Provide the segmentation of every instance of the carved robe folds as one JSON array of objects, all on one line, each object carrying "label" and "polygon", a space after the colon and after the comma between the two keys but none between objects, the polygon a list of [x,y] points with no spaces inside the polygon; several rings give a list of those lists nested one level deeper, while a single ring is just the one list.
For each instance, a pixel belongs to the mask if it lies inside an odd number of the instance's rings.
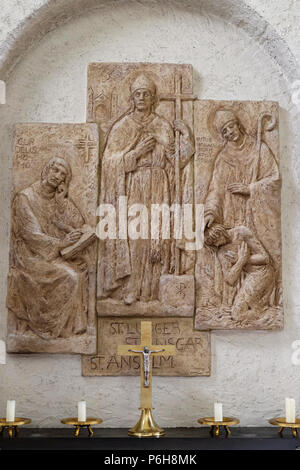
[{"label": "carved robe folds", "polygon": [[[197,260],[195,269],[197,306],[195,322],[196,328],[228,328],[271,329],[282,328],[283,322],[281,273],[280,187],[280,181],[278,159],[278,105],[271,102],[249,102],[239,103],[198,101],[196,108],[197,117],[198,153],[195,164],[197,177],[205,183],[198,189],[196,200],[204,204],[206,228],[204,235],[204,248],[197,253]],[[228,283],[229,273],[234,271],[236,275],[230,278],[235,280]],[[238,232],[243,233],[245,237],[237,236]],[[206,142],[202,150],[201,142]],[[206,181],[204,175],[210,176]]]},{"label": "carved robe folds", "polygon": [[[78,258],[72,262],[64,261],[60,253],[61,242],[65,235],[64,231],[59,228],[55,222],[59,210],[54,195],[49,199],[42,193],[40,181],[19,193],[15,198],[12,213],[11,266],[9,278],[9,293],[7,301],[7,306],[15,315],[17,319],[17,329],[19,333],[26,333],[27,328],[45,340],[60,337],[68,337],[85,332],[87,327],[88,272],[86,263]],[[75,228],[81,227],[84,221],[79,211],[71,201],[66,200],[64,208],[64,222]]]},{"label": "carved robe folds", "polygon": [[[216,158],[213,174],[205,204],[205,214],[213,213],[216,221],[224,224],[229,227],[233,227],[239,225],[252,225],[252,221],[251,208],[262,195],[266,191],[271,190],[275,187],[279,188],[279,174],[278,165],[269,147],[264,143],[260,144],[260,149],[256,149],[256,141],[253,137],[246,135],[243,142],[237,149],[231,147],[229,143],[220,152]],[[238,182],[242,182],[250,186],[250,197],[246,199],[243,195],[233,194],[227,190],[229,184]]]},{"label": "carved robe folds", "polygon": [[[146,122],[138,122],[130,113],[116,123],[109,134],[106,148],[103,156],[102,167],[101,203],[110,203],[118,208],[118,197],[127,196],[128,208],[134,204],[142,204],[151,214],[151,204],[171,204],[168,174],[168,163],[170,173],[170,164],[167,159],[173,157],[172,148],[174,141],[174,135],[173,130],[168,122],[156,114],[151,114]],[[158,284],[161,273],[168,272],[170,259],[170,251],[169,240],[150,241],[151,224],[149,224],[145,239],[123,241],[121,240],[116,241],[112,240],[104,242],[99,261],[99,270],[98,289],[102,290],[104,296],[110,294],[118,285],[118,281],[130,275],[124,294],[125,298],[132,295],[133,299],[145,301],[158,298]],[[139,140],[148,135],[155,135],[156,143],[155,148],[138,159],[133,149]],[[160,262],[155,264],[151,262],[151,252],[153,248],[159,250],[162,258]]]}]

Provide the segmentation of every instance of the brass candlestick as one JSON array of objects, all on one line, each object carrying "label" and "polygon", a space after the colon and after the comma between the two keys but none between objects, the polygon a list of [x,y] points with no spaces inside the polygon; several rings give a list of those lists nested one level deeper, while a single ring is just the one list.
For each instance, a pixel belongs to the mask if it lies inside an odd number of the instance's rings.
[{"label": "brass candlestick", "polygon": [[92,437],[94,433],[91,427],[91,425],[99,424],[103,422],[103,420],[99,418],[86,418],[86,421],[78,421],[78,418],[65,418],[60,421],[64,424],[70,425],[75,427],[75,437],[78,437],[80,432],[81,428],[85,427],[87,428],[89,433],[89,437]]},{"label": "brass candlestick", "polygon": [[152,415],[152,408],[141,408],[141,415],[139,420],[136,425],[129,430],[128,433],[129,436],[138,437],[142,438],[143,437],[160,437],[165,435],[165,431],[157,425]]},{"label": "brass candlestick", "polygon": [[25,418],[19,418],[15,417],[14,421],[8,421],[4,418],[0,418],[0,436],[2,436],[5,429],[6,428],[8,428],[8,434],[10,438],[19,436],[18,435],[18,431],[19,431],[18,427],[27,424],[31,423],[31,419]]},{"label": "brass candlestick", "polygon": [[233,426],[234,425],[239,424],[239,420],[235,418],[229,417],[223,417],[223,421],[217,421],[212,417],[207,417],[205,418],[201,418],[197,420],[199,424],[210,426],[210,434],[213,438],[214,435],[218,437],[220,433],[220,428],[223,426],[225,430],[226,436],[226,437],[230,436],[231,432],[229,428],[229,426]]},{"label": "brass candlestick", "polygon": [[294,423],[288,423],[286,422],[286,418],[282,417],[277,417],[279,418],[273,418],[269,420],[270,425],[271,424],[279,427],[278,434],[279,432],[280,437],[283,437],[282,433],[283,433],[284,428],[290,428],[292,431],[293,438],[298,436],[298,428],[300,428],[300,418],[296,418]]}]

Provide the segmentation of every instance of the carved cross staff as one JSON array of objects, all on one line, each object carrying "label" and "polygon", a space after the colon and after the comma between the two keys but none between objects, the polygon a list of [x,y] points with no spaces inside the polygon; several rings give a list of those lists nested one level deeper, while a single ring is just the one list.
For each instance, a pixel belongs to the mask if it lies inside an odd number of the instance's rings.
[{"label": "carved cross staff", "polygon": [[[152,366],[150,358],[150,354],[169,356],[175,354],[175,346],[152,345],[152,322],[148,321],[141,321],[141,345],[118,345],[118,355],[129,355],[134,356],[139,355],[141,358],[140,372],[141,384],[141,409],[152,409]],[[136,348],[138,349],[131,349]]]},{"label": "carved cross staff", "polygon": [[[164,94],[160,95],[160,101],[173,101],[175,105],[175,119],[182,119],[182,101],[189,101],[197,99],[197,97],[191,93],[182,93],[182,75],[177,71],[174,78],[175,86],[175,94]],[[176,130],[175,135],[175,183],[176,193],[175,200],[176,204],[181,204],[180,183],[180,132]],[[180,249],[176,247],[175,250],[175,274],[178,275],[180,274]]]}]

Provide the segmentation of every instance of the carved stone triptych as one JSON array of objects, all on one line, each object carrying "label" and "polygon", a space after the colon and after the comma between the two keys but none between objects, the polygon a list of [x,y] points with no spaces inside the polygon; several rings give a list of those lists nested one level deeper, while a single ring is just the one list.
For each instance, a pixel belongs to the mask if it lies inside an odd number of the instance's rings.
[{"label": "carved stone triptych", "polygon": [[281,263],[279,147],[278,140],[278,105],[274,102],[251,102],[199,100],[193,94],[192,66],[172,64],[114,63],[91,63],[88,69],[87,124],[20,124],[16,126],[14,146],[10,262],[8,281],[8,348],[10,352],[54,352],[83,354],[82,365],[84,375],[138,375],[140,359],[116,355],[118,344],[140,344],[140,319],[152,320],[154,343],[176,345],[176,356],[153,358],[153,373],[157,375],[198,376],[210,374],[210,329],[279,329],[283,327]]}]

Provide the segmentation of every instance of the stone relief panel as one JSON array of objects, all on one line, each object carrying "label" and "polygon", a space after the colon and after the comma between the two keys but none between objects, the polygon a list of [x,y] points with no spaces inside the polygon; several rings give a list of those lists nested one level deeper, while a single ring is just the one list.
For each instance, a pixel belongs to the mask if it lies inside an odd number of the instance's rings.
[{"label": "stone relief panel", "polygon": [[[7,301],[8,313],[8,336],[7,347],[9,352],[38,352],[83,353],[82,368],[84,376],[138,375],[139,358],[117,357],[116,352],[118,344],[139,340],[140,319],[153,321],[153,335],[158,344],[174,344],[178,354],[173,358],[153,358],[154,373],[158,375],[191,376],[210,375],[210,345],[208,329],[279,329],[283,327],[281,264],[279,146],[278,135],[278,104],[274,102],[251,102],[199,100],[193,95],[192,66],[184,64],[114,63],[91,63],[88,69],[87,124],[21,124],[16,126],[14,147],[10,260]],[[202,238],[198,244],[199,226]]]},{"label": "stone relief panel", "polygon": [[196,101],[195,106],[195,134],[196,142],[195,165],[195,202],[204,204],[205,226],[203,248],[198,251],[195,269],[196,301],[195,328],[200,329],[279,329],[283,327],[281,264],[280,197],[278,118],[278,104],[274,102],[234,102]]},{"label": "stone relief panel", "polygon": [[[193,204],[193,156],[194,152],[193,121],[192,67],[188,65],[160,64],[106,64],[92,63],[88,71],[88,121],[98,121],[102,138],[100,204],[103,208],[108,205],[106,222],[109,231],[112,213],[116,213],[117,225],[113,239],[100,236],[98,263],[97,299],[97,311],[100,316],[194,316],[194,254],[185,250],[184,239],[174,239],[174,212],[170,211],[173,204]],[[159,207],[169,210],[169,219],[155,219],[154,212]],[[126,205],[123,217],[119,212]],[[136,229],[134,236],[131,229]]]},{"label": "stone relief panel", "polygon": [[[164,64],[148,64],[92,63],[88,70],[88,121],[99,123],[101,169],[100,206],[109,208],[99,215],[106,224],[105,230],[109,231],[112,213],[116,214],[116,236],[112,239],[100,233],[99,240],[97,286],[98,340],[97,355],[82,357],[83,375],[139,375],[139,358],[117,357],[117,345],[129,341],[140,341],[140,319],[150,319],[153,324],[154,339],[162,344],[175,344],[177,352],[175,357],[154,358],[154,371],[157,375],[184,376],[210,375],[210,341],[208,332],[197,332],[194,328],[195,292],[194,273],[195,251],[187,249],[186,242],[193,239],[194,164],[193,105],[192,67],[188,65]],[[185,232],[176,234],[176,206],[189,205],[192,237],[187,239]],[[132,236],[132,227],[136,228],[137,236]],[[155,210],[159,207],[161,211],[156,214]],[[125,214],[119,210],[125,207]]]},{"label": "stone relief panel", "polygon": [[96,124],[18,124],[15,129],[12,183],[10,266],[8,280],[7,306],[8,310],[8,328],[7,347],[9,352],[93,353],[96,351],[96,326],[95,303],[97,238],[95,233],[98,196],[98,130]]},{"label": "stone relief panel", "polygon": [[[201,332],[193,330],[193,318],[148,318],[152,323],[152,330],[153,344],[168,345],[174,345],[176,349],[175,356],[152,356],[153,375],[164,376],[210,376],[210,332]],[[107,317],[98,319],[98,355],[82,357],[82,368],[84,376],[102,376],[139,375],[140,357],[118,356],[116,352],[119,344],[140,344],[140,319]]]}]

